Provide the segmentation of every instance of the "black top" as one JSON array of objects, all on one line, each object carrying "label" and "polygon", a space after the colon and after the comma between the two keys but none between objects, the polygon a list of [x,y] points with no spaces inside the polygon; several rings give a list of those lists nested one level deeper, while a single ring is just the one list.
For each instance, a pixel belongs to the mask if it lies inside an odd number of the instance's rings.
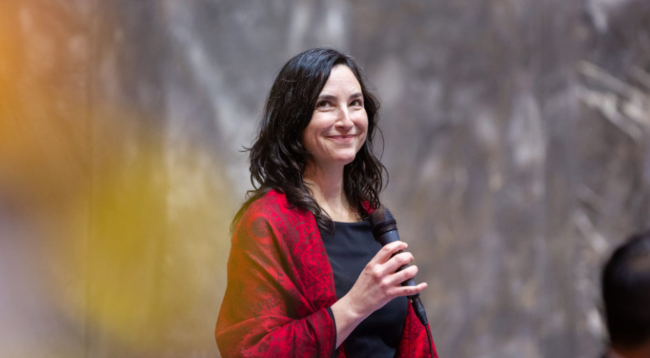
[{"label": "black top", "polygon": [[[381,244],[374,239],[369,221],[365,220],[360,222],[351,223],[335,222],[335,231],[333,235],[321,229],[320,233],[333,271],[337,298],[339,299],[349,292],[367,263],[372,259],[381,248]],[[405,323],[408,306],[407,297],[398,297],[373,313],[356,327],[345,341],[345,350],[348,357],[394,357]]]}]

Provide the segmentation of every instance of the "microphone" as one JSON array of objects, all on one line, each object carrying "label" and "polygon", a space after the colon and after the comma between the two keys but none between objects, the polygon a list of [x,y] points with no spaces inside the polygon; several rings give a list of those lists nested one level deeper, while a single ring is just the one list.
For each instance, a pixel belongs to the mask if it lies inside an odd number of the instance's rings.
[{"label": "microphone", "polygon": [[[384,246],[392,242],[399,241],[399,235],[397,230],[396,221],[390,211],[383,206],[373,211],[370,215],[370,221],[372,233],[376,240]],[[425,310],[421,302],[419,293],[407,296],[407,298],[411,300],[416,316],[425,327],[428,323]],[[417,286],[413,278],[401,283],[402,286]],[[406,264],[397,269],[396,273],[410,266]],[[402,252],[401,250],[392,256]]]}]

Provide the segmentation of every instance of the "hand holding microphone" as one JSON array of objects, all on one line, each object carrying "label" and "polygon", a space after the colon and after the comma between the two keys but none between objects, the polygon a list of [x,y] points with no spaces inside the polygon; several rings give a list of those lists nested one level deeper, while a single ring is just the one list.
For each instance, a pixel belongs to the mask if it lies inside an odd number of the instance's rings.
[{"label": "hand holding microphone", "polygon": [[[395,242],[399,242],[399,235],[397,230],[396,221],[390,211],[384,207],[381,207],[371,213],[370,217],[371,229],[375,238],[385,247],[390,244]],[[428,323],[425,311],[420,299],[419,298],[419,291],[415,293],[407,296],[411,301],[416,314],[421,323],[426,326]],[[403,286],[409,286],[414,287],[417,285],[412,277],[400,283]],[[397,269],[398,272],[408,268],[409,267],[408,262]],[[402,253],[400,251],[395,254]]]}]

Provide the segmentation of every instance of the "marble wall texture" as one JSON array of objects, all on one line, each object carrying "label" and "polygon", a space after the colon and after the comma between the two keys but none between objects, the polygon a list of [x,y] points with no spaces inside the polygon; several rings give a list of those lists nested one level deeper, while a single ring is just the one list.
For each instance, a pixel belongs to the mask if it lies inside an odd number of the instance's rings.
[{"label": "marble wall texture", "polygon": [[350,53],[360,62],[382,101],[380,125],[384,135],[383,161],[392,175],[382,199],[392,210],[421,270],[418,279],[430,283],[423,297],[441,358],[597,357],[605,338],[599,311],[599,267],[612,248],[631,233],[648,227],[650,208],[650,2],[643,0],[429,0],[425,1],[207,0],[0,0],[0,237],[0,355],[10,357],[220,357],[212,333],[225,287],[229,222],[250,186],[244,146],[250,144],[270,85],[282,65],[294,54],[314,46],[331,46]]}]

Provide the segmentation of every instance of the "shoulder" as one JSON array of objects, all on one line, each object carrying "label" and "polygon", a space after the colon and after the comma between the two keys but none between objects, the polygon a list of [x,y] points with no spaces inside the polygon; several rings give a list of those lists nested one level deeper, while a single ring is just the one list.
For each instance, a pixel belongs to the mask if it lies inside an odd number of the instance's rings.
[{"label": "shoulder", "polygon": [[295,215],[297,210],[291,208],[288,202],[285,194],[272,189],[263,196],[251,203],[242,216],[242,220],[246,219],[264,217],[270,220],[276,218],[280,215]]},{"label": "shoulder", "polygon": [[275,190],[271,190],[267,193],[253,202],[244,212],[238,225],[237,231],[242,228],[242,225],[247,228],[263,225],[264,226],[269,226],[276,229],[281,229],[287,226],[292,226],[298,223],[309,223],[315,221],[312,214],[307,211],[293,207],[289,204],[285,194]]},{"label": "shoulder", "polygon": [[262,257],[271,257],[279,254],[284,257],[294,257],[296,261],[300,261],[305,251],[312,246],[315,239],[320,238],[318,227],[314,217],[310,212],[291,207],[288,203],[285,194],[272,190],[249,205],[234,230],[231,242],[231,250],[237,253],[247,252],[249,256],[256,252],[263,253]]}]

